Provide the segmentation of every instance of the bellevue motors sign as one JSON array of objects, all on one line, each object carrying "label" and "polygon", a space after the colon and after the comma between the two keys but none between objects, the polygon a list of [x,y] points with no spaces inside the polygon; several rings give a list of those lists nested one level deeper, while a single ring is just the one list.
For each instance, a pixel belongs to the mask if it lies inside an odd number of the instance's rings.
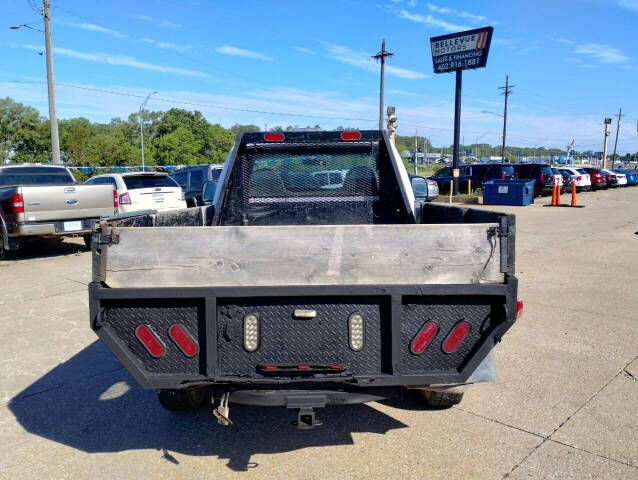
[{"label": "bellevue motors sign", "polygon": [[444,73],[457,70],[471,69],[485,67],[487,59],[493,31],[493,27],[484,27],[478,29],[461,32],[440,36],[430,38],[434,71],[436,73]]}]

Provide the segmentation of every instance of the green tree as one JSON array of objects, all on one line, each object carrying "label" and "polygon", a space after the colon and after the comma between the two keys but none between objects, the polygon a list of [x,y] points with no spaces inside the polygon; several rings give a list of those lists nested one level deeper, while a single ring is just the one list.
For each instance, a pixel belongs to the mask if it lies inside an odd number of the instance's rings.
[{"label": "green tree", "polygon": [[14,101],[8,97],[0,100],[0,163],[4,163],[9,159],[18,162],[47,162],[50,156],[50,138],[48,134],[48,122],[44,122],[35,108],[29,107]]},{"label": "green tree", "polygon": [[199,153],[201,150],[204,142],[196,139],[195,134],[185,126],[180,126],[170,133],[157,137],[155,143],[155,154],[153,160],[155,164],[162,165],[171,165],[194,164],[200,163],[200,157]]}]

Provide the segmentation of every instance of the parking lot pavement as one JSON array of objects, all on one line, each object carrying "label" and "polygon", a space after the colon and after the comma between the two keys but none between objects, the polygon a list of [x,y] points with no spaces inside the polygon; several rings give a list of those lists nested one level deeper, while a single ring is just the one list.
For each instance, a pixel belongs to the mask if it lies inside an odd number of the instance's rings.
[{"label": "parking lot pavement", "polygon": [[578,195],[582,209],[552,208],[537,205],[526,207],[482,207],[517,213],[517,274],[526,312],[495,350],[500,382],[472,387],[459,406],[447,411],[427,410],[412,396],[404,403],[389,402],[347,407],[329,407],[319,414],[325,425],[309,432],[287,427],[292,414],[284,409],[231,406],[232,427],[219,427],[209,411],[176,414],[160,409],[153,392],[142,391],[89,329],[86,284],[90,278],[90,254],[76,241],[34,250],[14,262],[0,262],[0,318],[4,319],[0,342],[0,446],[0,478],[118,478],[129,477],[198,478],[246,476],[266,478],[416,478],[638,478],[638,274],[638,187]]}]

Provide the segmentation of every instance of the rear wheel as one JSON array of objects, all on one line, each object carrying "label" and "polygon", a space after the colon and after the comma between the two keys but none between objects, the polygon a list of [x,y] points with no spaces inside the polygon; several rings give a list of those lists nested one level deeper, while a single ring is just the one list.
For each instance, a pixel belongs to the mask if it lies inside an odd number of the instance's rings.
[{"label": "rear wheel", "polygon": [[157,392],[159,402],[164,409],[172,411],[179,411],[194,410],[202,407],[209,397],[208,389],[204,387],[192,387],[192,388],[168,390],[161,390]]},{"label": "rear wheel", "polygon": [[7,249],[6,247],[7,247],[4,242],[4,235],[2,229],[2,225],[0,225],[0,260],[9,260],[13,258],[15,252]]},{"label": "rear wheel", "polygon": [[455,393],[443,391],[423,390],[422,389],[421,394],[425,402],[429,407],[438,408],[449,408],[460,403],[462,401],[464,393]]}]

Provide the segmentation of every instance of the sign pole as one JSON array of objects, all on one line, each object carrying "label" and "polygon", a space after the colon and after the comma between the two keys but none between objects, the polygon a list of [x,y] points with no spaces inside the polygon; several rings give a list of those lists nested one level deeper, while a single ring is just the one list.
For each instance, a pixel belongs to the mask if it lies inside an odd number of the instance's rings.
[{"label": "sign pole", "polygon": [[458,177],[457,173],[459,168],[459,162],[460,156],[459,149],[460,131],[461,109],[462,78],[462,70],[456,69],[455,103],[454,137],[453,152],[453,170],[455,174],[453,178],[453,187],[454,195],[457,195],[459,191]]}]

